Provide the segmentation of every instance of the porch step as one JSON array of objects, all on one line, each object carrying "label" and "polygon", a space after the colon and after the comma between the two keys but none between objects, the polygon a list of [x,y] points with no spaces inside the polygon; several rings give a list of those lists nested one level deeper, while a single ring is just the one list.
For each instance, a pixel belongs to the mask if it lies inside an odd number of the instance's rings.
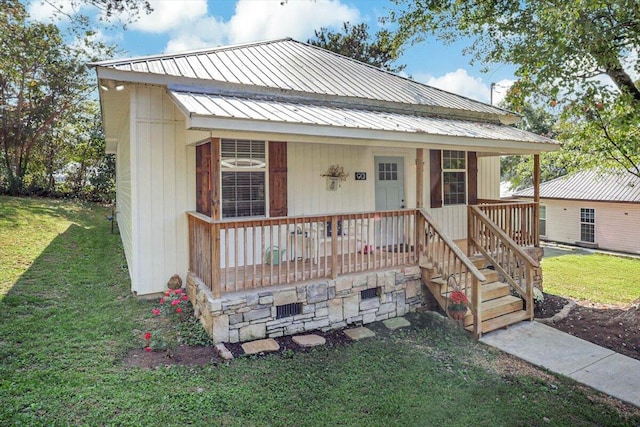
[{"label": "porch step", "polygon": [[[501,297],[510,295],[510,288],[509,284],[502,282],[492,282],[490,283],[486,283],[481,286],[481,297],[483,302],[496,299]],[[446,292],[442,291],[444,289],[444,285],[440,285],[439,282],[437,285],[441,286],[441,293],[443,300],[449,297],[453,290]],[[461,288],[460,290],[465,291],[465,288]]]},{"label": "porch step", "polygon": [[[486,269],[488,265],[487,261],[484,257],[480,255],[481,256],[474,256],[469,258],[477,269],[481,270]],[[421,268],[432,269],[434,268],[433,264],[427,261],[425,257],[421,256],[419,261],[419,265]],[[446,268],[448,265],[448,261],[443,264]]]},{"label": "porch step", "polygon": [[[484,329],[485,323],[489,322],[494,319],[519,311],[523,311],[523,299],[510,295],[509,295],[487,301],[482,301],[481,306],[483,333]],[[469,309],[464,319],[464,326],[467,327],[473,325],[473,317]],[[503,327],[501,326],[497,326],[496,328]]]},{"label": "porch step", "polygon": [[[496,282],[499,278],[499,273],[492,269],[484,268],[479,271],[485,276],[486,280],[485,284]],[[447,284],[445,279],[441,276],[431,277],[431,281],[435,284],[439,285],[443,291],[447,288]],[[467,284],[471,284],[473,280],[472,276],[470,274],[467,280]],[[466,288],[465,284],[456,284],[462,289]]]},{"label": "porch step", "polygon": [[[495,318],[483,321],[481,331],[483,333],[491,332],[491,331],[506,327],[524,320],[529,320],[529,316],[527,314],[525,310],[518,310],[505,315],[500,316]],[[473,324],[464,326],[469,331],[473,332]]]}]

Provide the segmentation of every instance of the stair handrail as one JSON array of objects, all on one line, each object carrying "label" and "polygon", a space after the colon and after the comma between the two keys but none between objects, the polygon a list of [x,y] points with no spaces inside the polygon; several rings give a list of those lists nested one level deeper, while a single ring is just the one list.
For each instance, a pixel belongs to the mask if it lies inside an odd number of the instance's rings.
[{"label": "stair handrail", "polygon": [[[424,221],[429,226],[419,231],[419,241],[422,245],[421,252],[439,275],[447,280],[447,290],[449,278],[452,276],[459,275],[457,283],[467,283],[467,277],[462,282],[463,272],[462,266],[471,276],[471,291],[470,306],[474,321],[474,336],[479,337],[481,333],[481,324],[482,320],[481,311],[481,286],[487,279],[483,274],[473,263],[451,238],[442,230],[433,217],[426,212],[423,208],[417,209]],[[439,239],[450,251],[454,258],[446,266],[450,268],[452,264],[458,267],[457,271],[452,272],[445,269],[445,264],[438,261],[428,249],[429,247],[428,242],[431,232],[437,234]]]},{"label": "stair handrail", "polygon": [[[473,246],[481,253],[491,261],[493,266],[504,278],[526,301],[527,313],[532,320],[533,318],[533,269],[539,267],[539,263],[530,256],[505,232],[499,227],[477,206],[468,206],[468,220],[469,224],[468,231],[469,251]],[[482,242],[477,239],[477,231],[473,220],[474,216],[497,237],[501,244],[505,246],[508,253],[513,253],[516,263],[514,272],[509,272],[500,260],[494,256]],[[525,265],[525,285],[526,289],[522,289],[516,280],[513,274],[518,268],[517,259],[521,259]],[[510,258],[507,255],[507,262]]]}]

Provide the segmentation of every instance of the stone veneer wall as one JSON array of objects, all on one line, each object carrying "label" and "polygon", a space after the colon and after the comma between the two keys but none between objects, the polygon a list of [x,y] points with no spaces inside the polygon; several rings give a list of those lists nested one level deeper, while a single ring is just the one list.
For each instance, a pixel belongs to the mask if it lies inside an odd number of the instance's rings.
[{"label": "stone veneer wall", "polygon": [[[539,263],[540,263],[543,257],[544,253],[544,247],[527,247],[523,248],[526,253]],[[533,281],[534,287],[538,288],[541,291],[543,291],[543,276],[542,267],[537,267],[539,268],[534,268],[533,275]]]},{"label": "stone veneer wall", "polygon": [[[337,329],[352,324],[364,324],[404,315],[422,305],[423,288],[418,265],[343,276],[334,280],[330,279],[264,288],[224,295],[216,300],[210,291],[196,275],[190,272],[187,277],[187,292],[194,307],[195,313],[215,343],[249,341],[263,338],[297,334],[305,331]],[[276,319],[276,307],[291,303],[302,303],[301,315]],[[361,300],[361,290],[378,288],[377,297]]]}]

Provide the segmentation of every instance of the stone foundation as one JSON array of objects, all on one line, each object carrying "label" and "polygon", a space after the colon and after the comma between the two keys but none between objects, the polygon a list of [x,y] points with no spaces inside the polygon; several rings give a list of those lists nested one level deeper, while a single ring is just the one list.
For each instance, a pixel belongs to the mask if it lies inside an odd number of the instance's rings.
[{"label": "stone foundation", "polygon": [[[544,254],[544,247],[526,247],[523,248],[525,252],[540,264]],[[533,275],[533,281],[534,287],[540,289],[538,290],[543,291],[543,276],[542,267],[537,267],[539,268],[534,268]]]},{"label": "stone foundation", "polygon": [[[200,279],[190,271],[187,277],[187,292],[194,307],[195,313],[215,343],[249,341],[263,338],[297,334],[305,331],[338,329],[352,324],[360,325],[404,315],[422,305],[423,288],[418,265],[343,276],[336,279],[322,279],[317,281],[278,286],[228,294],[216,299]],[[277,319],[277,307],[294,303],[301,304],[301,314]],[[361,291],[376,288],[376,297],[361,299]]]}]

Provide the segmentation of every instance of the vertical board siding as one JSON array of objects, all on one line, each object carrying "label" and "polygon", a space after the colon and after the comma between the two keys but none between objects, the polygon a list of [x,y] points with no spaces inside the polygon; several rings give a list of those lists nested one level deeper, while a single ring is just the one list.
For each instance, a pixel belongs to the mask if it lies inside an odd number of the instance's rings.
[{"label": "vertical board siding", "polygon": [[[131,147],[129,134],[130,130],[129,121],[126,126],[120,133],[116,153],[116,201],[117,223],[126,259],[129,266],[133,266],[133,254],[132,203],[132,175],[130,157],[130,151]],[[130,279],[132,279],[132,269],[129,268]]]},{"label": "vertical board siding", "polygon": [[500,156],[484,157],[479,156],[477,159],[478,173],[478,192],[477,194],[479,199],[500,199]]},{"label": "vertical board siding", "polygon": [[133,278],[133,290],[141,295],[164,291],[168,278],[177,273],[184,278],[188,268],[188,229],[184,212],[195,209],[195,150],[188,148],[185,144],[184,120],[161,88],[149,87],[138,87],[135,93],[136,98],[132,104],[135,109],[135,129],[131,132],[136,136],[135,147],[134,166],[136,170],[135,188],[136,214],[135,238],[137,242],[133,259],[136,272]]},{"label": "vertical board siding", "polygon": [[600,249],[626,252],[640,254],[640,204],[632,203],[621,203],[557,200],[541,199],[541,204],[546,206],[547,224],[547,233],[544,239],[565,243],[574,244],[580,240],[580,208],[595,208],[595,242]]}]

